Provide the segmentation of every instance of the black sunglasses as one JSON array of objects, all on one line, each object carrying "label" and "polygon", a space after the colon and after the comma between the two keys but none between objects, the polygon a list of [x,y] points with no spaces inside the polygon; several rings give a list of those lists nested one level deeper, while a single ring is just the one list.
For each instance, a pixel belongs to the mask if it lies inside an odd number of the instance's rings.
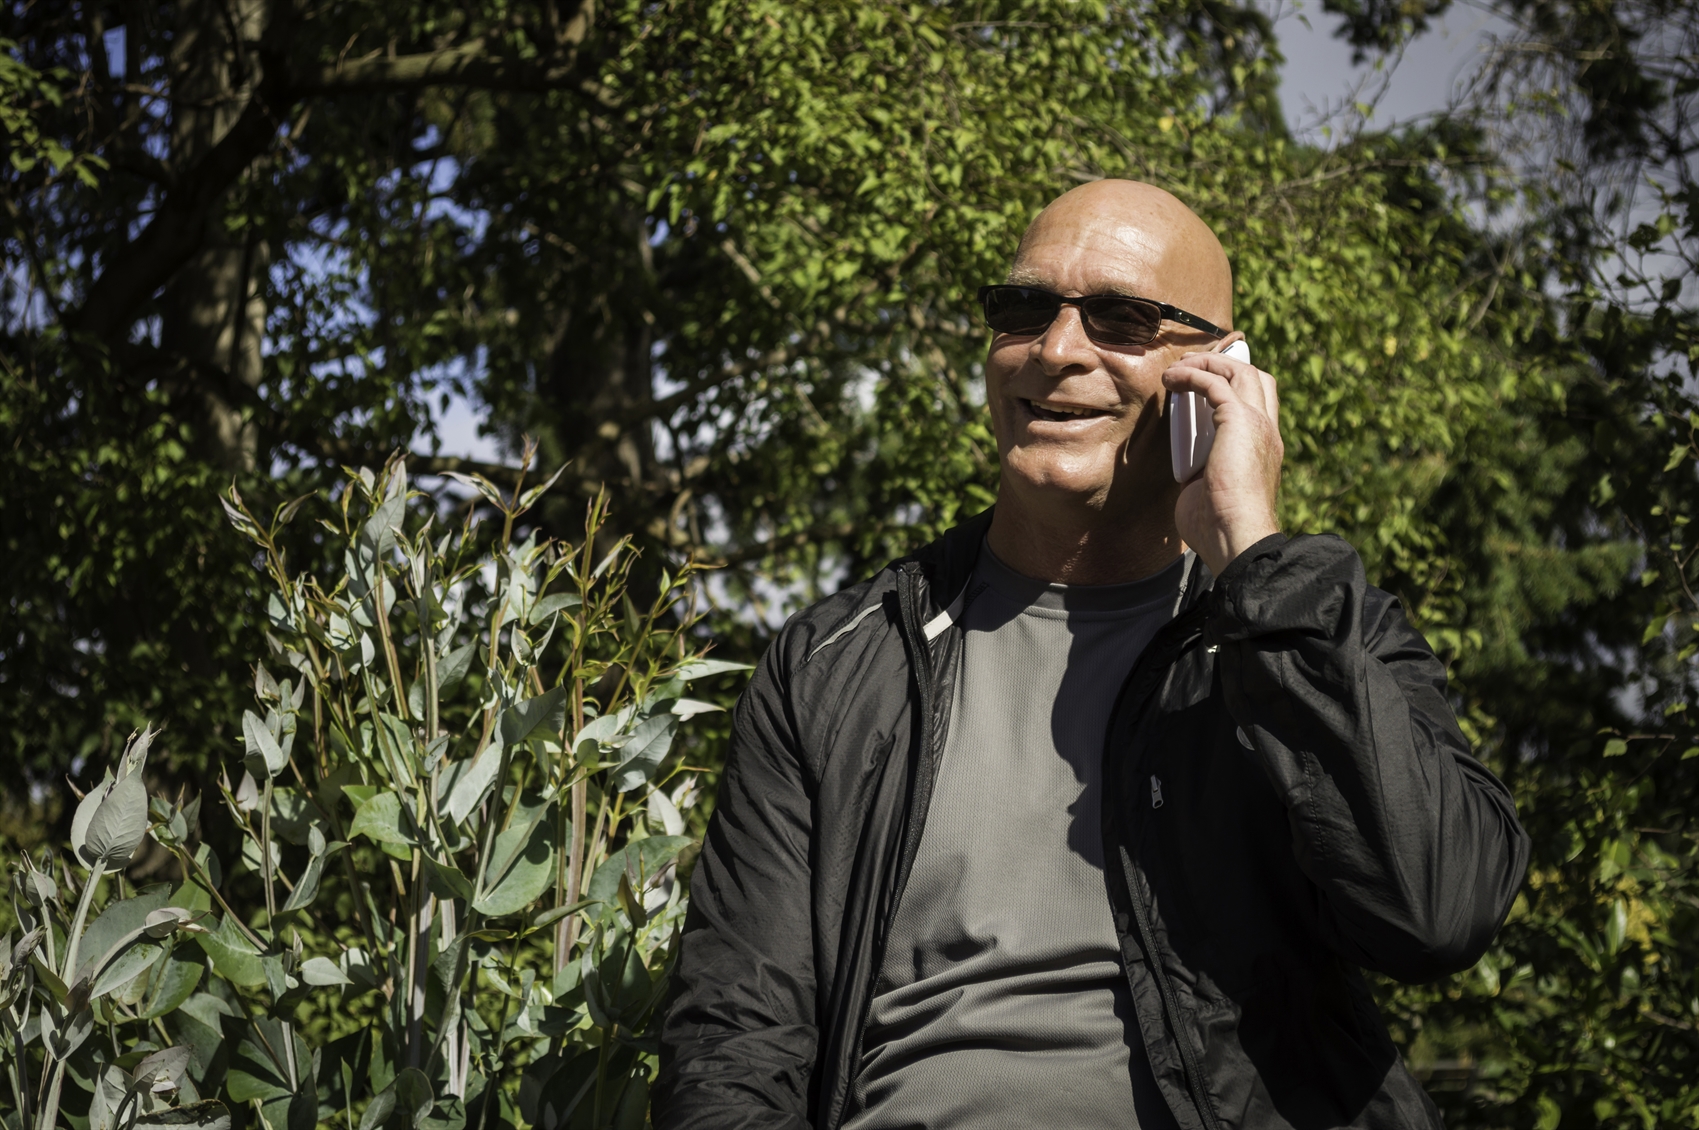
[{"label": "black sunglasses", "polygon": [[1143,298],[1108,294],[1066,297],[1035,287],[1003,284],[980,287],[978,294],[987,324],[996,332],[1023,335],[1041,335],[1067,305],[1078,306],[1085,331],[1094,343],[1115,345],[1143,345],[1155,339],[1164,318],[1221,338],[1228,332],[1202,318],[1166,303]]}]

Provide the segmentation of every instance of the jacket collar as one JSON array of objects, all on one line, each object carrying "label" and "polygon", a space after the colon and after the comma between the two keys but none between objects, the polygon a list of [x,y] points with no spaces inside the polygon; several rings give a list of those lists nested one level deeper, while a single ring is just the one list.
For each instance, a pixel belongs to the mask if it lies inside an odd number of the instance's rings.
[{"label": "jacket collar", "polygon": [[[959,524],[908,557],[893,562],[891,568],[900,570],[908,561],[918,564],[927,581],[928,621],[942,614],[963,594],[972,576],[993,517],[993,506]],[[1188,552],[1188,560],[1174,612],[1174,619],[1195,607],[1212,588],[1216,578],[1200,558]]]},{"label": "jacket collar", "polygon": [[[964,591],[972,575],[991,523],[994,511],[992,507],[964,521],[905,560],[917,563],[928,582],[929,617],[938,613]],[[895,563],[900,568],[902,561]]]}]

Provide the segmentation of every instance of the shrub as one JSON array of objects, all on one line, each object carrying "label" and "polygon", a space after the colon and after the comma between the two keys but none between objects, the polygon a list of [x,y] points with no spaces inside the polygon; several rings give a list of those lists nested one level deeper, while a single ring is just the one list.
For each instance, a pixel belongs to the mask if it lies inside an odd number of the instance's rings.
[{"label": "shrub", "polygon": [[[257,548],[273,587],[268,603],[271,655],[254,669],[255,699],[222,781],[222,803],[241,843],[239,858],[222,859],[201,836],[201,799],[148,797],[143,775],[154,732],[137,734],[102,783],[80,800],[69,854],[25,858],[12,874],[13,911],[24,933],[0,948],[0,1018],[10,1093],[0,1116],[12,1128],[226,1127],[255,1115],[267,1127],[304,1130],[323,1121],[355,1128],[641,1127],[656,1049],[645,1031],[665,985],[685,905],[680,873],[694,855],[685,820],[699,789],[674,740],[683,721],[716,707],[684,697],[690,682],[740,667],[703,657],[694,630],[695,566],[662,571],[640,608],[627,538],[605,543],[606,500],[589,505],[582,544],[516,539],[516,524],[550,484],[504,493],[477,475],[462,480],[502,517],[500,535],[484,535],[470,514],[457,531],[441,532],[396,458],[379,473],[350,473],[322,526],[334,576],[292,572],[279,534],[317,495],[288,502],[262,523],[231,488],[225,511]],[[122,870],[149,836],[175,857],[182,880],[135,889]]]}]

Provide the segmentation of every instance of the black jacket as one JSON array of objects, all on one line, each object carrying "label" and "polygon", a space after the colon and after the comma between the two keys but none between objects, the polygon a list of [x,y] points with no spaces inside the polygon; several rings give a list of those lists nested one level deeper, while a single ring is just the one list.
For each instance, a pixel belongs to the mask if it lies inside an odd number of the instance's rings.
[{"label": "black jacket", "polygon": [[[1124,684],[1106,732],[1103,819],[1108,887],[1144,1045],[1159,1086],[1182,1129],[1440,1126],[1438,1114],[1391,1044],[1358,966],[1406,981],[1432,980],[1474,964],[1508,911],[1526,865],[1527,844],[1505,786],[1470,756],[1446,699],[1446,672],[1391,596],[1367,584],[1358,555],[1339,538],[1272,536],[1243,554],[1215,581],[1194,561],[1173,620],[1150,643]],[[862,1054],[861,1038],[884,943],[921,837],[962,651],[955,615],[990,518],[982,514],[915,555],[793,617],[767,652],[736,710],[730,759],[699,861],[663,1041],[653,1112],[661,1130],[720,1127],[837,1128]]]}]

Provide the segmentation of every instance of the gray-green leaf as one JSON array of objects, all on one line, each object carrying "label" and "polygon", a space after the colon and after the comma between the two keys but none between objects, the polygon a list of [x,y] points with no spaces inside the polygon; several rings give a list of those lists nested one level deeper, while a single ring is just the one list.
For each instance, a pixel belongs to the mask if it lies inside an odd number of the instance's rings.
[{"label": "gray-green leaf", "polygon": [[503,744],[513,745],[535,737],[541,737],[551,734],[558,735],[565,722],[566,689],[559,685],[541,695],[515,704],[504,711],[501,720],[501,733]]},{"label": "gray-green leaf", "polygon": [[692,842],[688,836],[652,836],[629,844],[611,855],[595,872],[585,891],[585,897],[595,901],[612,902],[616,899],[621,875],[626,873],[634,890],[640,891],[654,875],[681,851]]},{"label": "gray-green leaf", "polygon": [[418,1068],[407,1067],[398,1074],[393,1084],[396,1098],[396,1108],[407,1120],[410,1127],[418,1127],[434,1108],[434,1098],[429,1080]]},{"label": "gray-green leaf", "polygon": [[455,824],[463,823],[472,810],[480,803],[499,770],[500,762],[500,745],[492,742],[484,748],[474,762],[460,773],[448,797],[446,809]]},{"label": "gray-green leaf", "polygon": [[349,985],[353,983],[334,962],[324,956],[315,956],[302,963],[299,970],[301,978],[306,984],[314,986]]},{"label": "gray-green leaf", "polygon": [[454,899],[471,900],[474,893],[472,884],[462,872],[451,863],[439,863],[428,855],[422,856],[429,889],[440,899]]},{"label": "gray-green leaf", "polygon": [[415,843],[416,839],[412,832],[412,821],[405,815],[400,796],[391,790],[376,794],[361,807],[349,829],[350,838],[362,833],[375,842],[408,845]]},{"label": "gray-green leaf", "polygon": [[649,780],[669,750],[680,718],[668,709],[662,709],[639,722],[621,749],[621,758],[613,784],[615,791],[624,792],[636,788]]},{"label": "gray-green leaf", "polygon": [[703,678],[722,673],[734,671],[746,671],[753,670],[752,665],[717,659],[698,659],[685,664],[678,669],[675,677],[687,681]]},{"label": "gray-green leaf", "polygon": [[578,607],[582,601],[577,593],[558,593],[541,598],[530,610],[528,622],[534,625],[542,622],[550,616],[564,609]]},{"label": "gray-green leaf", "polygon": [[96,861],[111,869],[127,863],[145,835],[148,825],[147,793],[141,775],[129,775],[118,781],[103,797],[88,824],[82,852],[83,859],[92,865]]},{"label": "gray-green leaf", "polygon": [[474,640],[451,652],[437,664],[437,676],[439,692],[447,691],[463,679],[469,670],[471,661],[479,646]]},{"label": "gray-green leaf", "polygon": [[131,1130],[230,1130],[231,1118],[227,1109],[222,1102],[215,1100],[206,1100],[200,1102],[140,1115],[131,1125]]},{"label": "gray-green leaf", "polygon": [[112,773],[108,770],[99,784],[83,796],[73,817],[70,834],[72,848],[79,858],[85,858],[83,852],[88,828],[108,789],[114,781]]},{"label": "gray-green leaf", "polygon": [[[490,887],[474,904],[474,909],[490,918],[519,912],[540,897],[553,878],[554,862],[551,821],[539,818],[530,828],[524,847],[504,873],[485,877]],[[513,847],[511,840],[505,843],[503,838],[526,834],[524,829],[511,829],[497,838],[492,854],[495,861],[501,861]]]},{"label": "gray-green leaf", "polygon": [[245,749],[244,765],[257,780],[265,776],[276,777],[288,762],[281,747],[263,720],[250,711],[244,711],[243,722]]}]

